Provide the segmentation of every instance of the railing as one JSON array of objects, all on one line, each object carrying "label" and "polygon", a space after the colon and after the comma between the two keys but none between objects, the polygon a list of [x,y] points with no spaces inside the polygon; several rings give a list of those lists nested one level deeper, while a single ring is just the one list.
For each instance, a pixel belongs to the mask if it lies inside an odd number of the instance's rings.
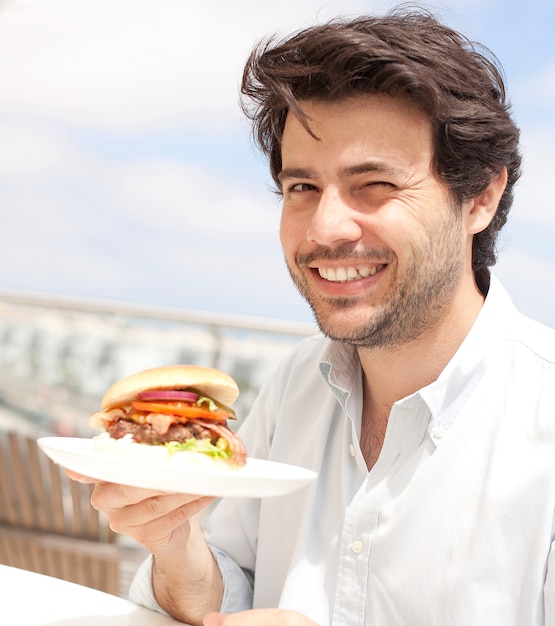
[{"label": "railing", "polygon": [[142,319],[202,325],[210,328],[214,331],[228,329],[267,333],[276,336],[294,336],[303,337],[315,332],[315,326],[309,323],[260,317],[181,309],[116,301],[105,301],[30,292],[0,290],[0,304],[7,303],[21,306],[70,312]]}]

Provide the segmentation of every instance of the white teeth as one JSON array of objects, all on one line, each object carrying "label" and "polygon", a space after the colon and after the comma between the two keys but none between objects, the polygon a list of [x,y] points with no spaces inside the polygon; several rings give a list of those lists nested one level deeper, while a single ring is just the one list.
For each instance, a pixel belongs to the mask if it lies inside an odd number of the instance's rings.
[{"label": "white teeth", "polygon": [[335,280],[339,282],[344,282],[348,280],[348,276],[347,271],[343,268],[338,268],[335,273]]},{"label": "white teeth", "polygon": [[318,271],[321,277],[331,282],[348,282],[373,275],[377,272],[378,268],[377,266],[362,266],[358,268],[351,266],[346,268],[340,267],[336,269],[334,268],[318,268]]}]

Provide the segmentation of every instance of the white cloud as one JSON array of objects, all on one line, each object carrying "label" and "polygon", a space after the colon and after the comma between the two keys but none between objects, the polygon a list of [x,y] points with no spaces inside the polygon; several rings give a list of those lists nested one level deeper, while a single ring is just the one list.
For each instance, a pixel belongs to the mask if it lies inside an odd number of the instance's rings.
[{"label": "white cloud", "polygon": [[61,244],[79,235],[82,231],[82,223],[73,212],[70,204],[59,195],[45,193],[43,188],[38,185],[24,188],[9,189],[2,192],[2,244],[0,248],[1,270],[9,274],[16,274],[25,265],[39,261],[35,256],[35,251],[39,252],[40,256],[46,256],[50,250],[54,255]]},{"label": "white cloud", "polygon": [[[87,157],[75,149],[64,133],[57,131],[50,127],[32,127],[20,121],[0,122],[0,181],[2,177],[13,179],[19,177],[28,177],[46,176],[59,170],[62,164],[64,168],[73,169],[76,159],[83,159]],[[70,171],[65,169],[66,174]]]},{"label": "white cloud", "polygon": [[120,227],[129,228],[121,237],[119,263],[125,265],[130,299],[140,298],[141,285],[148,284],[148,298],[190,308],[201,308],[287,317],[297,298],[285,268],[279,242],[279,207],[269,194],[257,193],[219,172],[167,160],[143,161],[105,171],[103,185],[108,191],[107,196],[120,218]]},{"label": "white cloud", "polygon": [[233,123],[239,116],[237,106],[237,87],[242,65],[253,43],[266,33],[285,28],[299,27],[304,21],[327,17],[339,10],[345,11],[358,6],[357,2],[330,3],[311,1],[283,0],[279,3],[242,1],[128,0],[13,0],[0,14],[0,106],[14,109],[29,108],[94,126],[125,128],[148,127],[166,127],[177,122],[217,126]]},{"label": "white cloud", "polygon": [[155,232],[169,231],[220,243],[227,241],[228,245],[240,245],[244,243],[253,242],[253,238],[265,238],[268,232],[276,231],[280,207],[273,205],[268,193],[259,196],[244,185],[221,173],[165,159],[157,161],[144,161],[127,165],[112,171],[112,192],[117,203],[132,219],[139,220]]},{"label": "white cloud", "polygon": [[[354,0],[283,0],[279,2],[255,2],[251,0],[116,0],[11,0],[0,13],[0,110],[44,114],[91,127],[124,130],[181,127],[203,127],[216,130],[235,125],[242,119],[238,107],[238,85],[243,64],[254,42],[272,32],[289,32],[306,24],[325,20],[338,14],[351,14],[386,9],[393,2]],[[457,9],[457,0],[438,5]]]}]

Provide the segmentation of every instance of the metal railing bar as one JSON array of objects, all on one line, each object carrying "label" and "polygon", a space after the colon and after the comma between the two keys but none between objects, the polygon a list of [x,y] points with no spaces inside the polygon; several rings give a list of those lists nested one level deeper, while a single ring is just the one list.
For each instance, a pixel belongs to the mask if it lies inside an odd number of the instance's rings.
[{"label": "metal railing bar", "polygon": [[203,325],[217,329],[223,328],[297,336],[308,336],[317,332],[316,325],[306,322],[242,315],[132,303],[122,301],[100,300],[35,292],[4,290],[0,290],[0,301],[18,305],[84,313],[92,313],[110,316],[121,316],[154,320]]}]

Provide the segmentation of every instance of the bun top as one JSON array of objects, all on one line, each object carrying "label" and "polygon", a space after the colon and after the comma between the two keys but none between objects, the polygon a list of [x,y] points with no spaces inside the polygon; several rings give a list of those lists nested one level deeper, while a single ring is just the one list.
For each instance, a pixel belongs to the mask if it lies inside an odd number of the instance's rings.
[{"label": "bun top", "polygon": [[113,408],[121,406],[136,398],[139,393],[147,390],[166,389],[181,389],[192,388],[224,405],[229,406],[237,399],[239,392],[236,382],[228,375],[218,369],[192,365],[174,365],[145,370],[126,377],[115,383],[106,393],[102,401],[102,410],[107,411]]}]

